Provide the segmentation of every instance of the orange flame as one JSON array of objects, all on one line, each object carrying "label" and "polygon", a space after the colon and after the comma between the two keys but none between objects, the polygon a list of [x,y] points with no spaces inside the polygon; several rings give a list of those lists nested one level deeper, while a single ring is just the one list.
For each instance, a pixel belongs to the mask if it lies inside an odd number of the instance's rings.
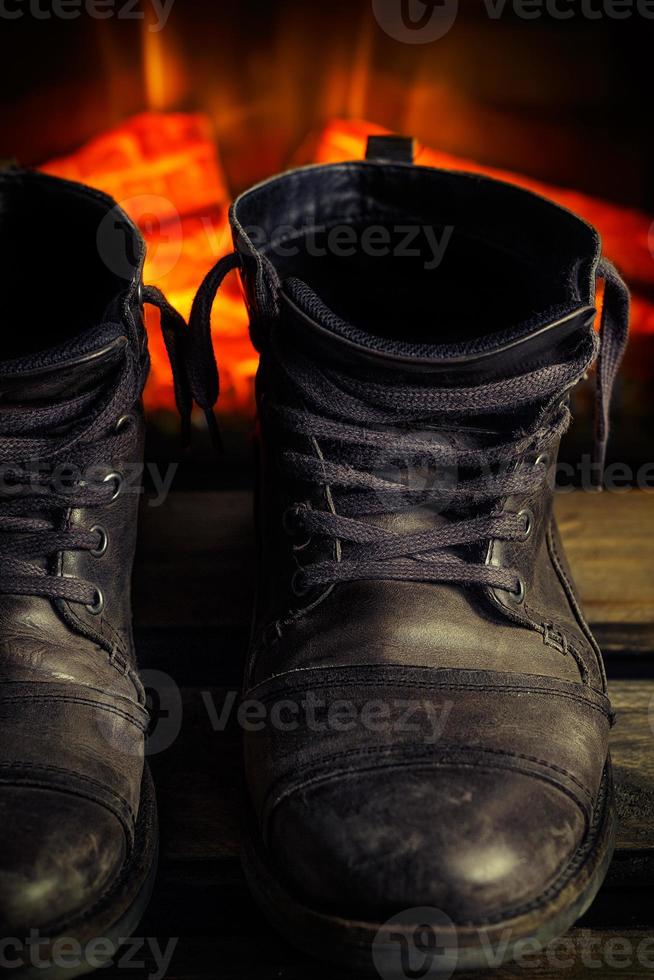
[{"label": "orange flame", "polygon": [[[219,258],[231,249],[227,216],[229,197],[210,121],[200,114],[159,113],[149,112],[140,115],[85,145],[76,154],[47,163],[42,169],[51,174],[86,183],[113,196],[140,228],[147,242],[145,281],[160,287],[183,316],[188,317],[199,282]],[[250,345],[247,330],[247,319],[237,285],[231,283],[216,303],[215,324],[220,323],[222,409],[229,411],[247,411],[251,402],[252,381],[256,368],[256,356]],[[149,410],[173,408],[174,398],[166,352],[157,324],[157,313],[148,309],[146,317],[153,368],[144,397]]]}]

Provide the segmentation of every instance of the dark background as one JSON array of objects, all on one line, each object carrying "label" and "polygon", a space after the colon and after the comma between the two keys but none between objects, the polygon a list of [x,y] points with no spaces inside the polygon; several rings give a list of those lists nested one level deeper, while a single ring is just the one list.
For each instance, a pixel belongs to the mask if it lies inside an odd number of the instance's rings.
[{"label": "dark background", "polygon": [[[181,79],[170,76],[166,108],[204,108],[212,115],[234,191],[249,181],[253,173],[288,159],[323,117],[356,114],[393,128],[412,120],[424,142],[491,164],[505,166],[619,201],[654,209],[651,106],[654,21],[635,15],[623,20],[583,17],[581,3],[569,5],[579,13],[569,20],[557,20],[545,12],[536,20],[520,19],[508,3],[500,20],[490,19],[481,0],[460,0],[458,18],[448,35],[431,45],[406,45],[389,38],[375,22],[370,0],[333,0],[309,3],[304,0],[177,0],[161,37],[180,68]],[[6,8],[26,11],[17,21],[0,18],[0,154],[31,165],[74,149],[79,143],[149,105],[143,67],[143,21],[118,17],[96,21],[83,12],[76,20],[38,19],[29,13],[29,0],[3,0]],[[334,84],[334,73],[350,73],[350,84]],[[149,0],[140,0],[140,11],[152,10]],[[128,0],[116,0],[116,11],[123,9]],[[38,0],[42,11],[48,10],[48,0]],[[586,0],[598,9],[603,0]]]},{"label": "dark background", "polygon": [[[166,27],[153,37],[137,14],[152,11],[152,1],[115,0],[116,15],[101,21],[82,11],[76,19],[47,18],[48,0],[4,0],[4,9],[23,11],[19,19],[0,18],[0,157],[35,166],[67,152],[144,109],[204,111],[212,121],[231,196],[264,177],[311,158],[309,147],[328,119],[362,118],[418,137],[425,145],[579,190],[654,214],[654,162],[651,101],[654,41],[654,22],[635,13],[623,19],[584,16],[589,6],[598,11],[605,0],[557,1],[560,9],[572,9],[576,16],[563,21],[547,13],[529,21],[517,16],[508,0],[501,19],[491,19],[482,0],[460,0],[456,23],[444,37],[432,44],[410,45],[390,38],[375,21],[371,0],[265,0],[175,0]],[[654,417],[654,333],[635,338],[616,397],[615,426],[609,457],[637,467],[652,458],[652,421]],[[209,443],[201,433],[177,477],[176,486],[241,486],[249,479],[248,418],[224,420],[230,465],[209,468]],[[588,388],[578,400],[580,423],[563,446],[563,457],[574,461],[590,449],[592,395]],[[166,460],[178,452],[173,426],[152,424],[148,458]],[[164,65],[153,85],[151,69],[153,57]],[[654,301],[654,287],[639,283],[640,294]],[[29,9],[36,2],[39,17]]]}]

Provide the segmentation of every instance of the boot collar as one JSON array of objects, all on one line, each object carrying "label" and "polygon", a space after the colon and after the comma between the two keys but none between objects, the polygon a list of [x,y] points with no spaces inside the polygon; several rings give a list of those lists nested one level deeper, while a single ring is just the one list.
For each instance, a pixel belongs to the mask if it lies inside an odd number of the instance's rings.
[{"label": "boot collar", "polygon": [[579,338],[591,330],[597,313],[593,306],[583,306],[542,322],[541,318],[533,324],[523,325],[518,329],[486,337],[483,349],[478,345],[461,345],[457,347],[399,344],[378,338],[356,329],[331,313],[311,290],[298,280],[289,280],[283,284],[279,294],[282,321],[300,347],[311,350],[328,360],[365,366],[439,375],[439,381],[447,384],[447,378],[459,383],[512,374],[524,369],[526,364],[535,365],[548,358],[573,336]]}]

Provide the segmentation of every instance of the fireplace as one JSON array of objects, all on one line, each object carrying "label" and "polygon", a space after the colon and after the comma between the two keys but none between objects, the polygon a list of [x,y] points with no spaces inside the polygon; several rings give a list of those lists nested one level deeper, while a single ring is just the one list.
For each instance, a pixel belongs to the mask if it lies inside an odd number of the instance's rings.
[{"label": "fireplace", "polygon": [[[490,16],[488,4],[460,3],[453,23],[434,43],[414,44],[394,36],[373,0],[334,0],[330,3],[179,0],[168,5],[145,0],[139,5],[116,2],[100,20],[81,2],[76,17],[35,15],[29,6],[3,26],[5,91],[12,79],[14,99],[2,108],[1,155],[111,192],[139,224],[149,244],[146,280],[161,286],[185,316],[195,289],[210,266],[231,248],[226,214],[230,200],[247,186],[289,166],[361,158],[367,134],[392,131],[415,134],[419,142],[418,163],[489,173],[534,189],[578,212],[601,230],[607,253],[624,273],[634,293],[631,347],[619,393],[613,457],[639,464],[646,459],[654,370],[654,204],[647,118],[648,68],[654,20],[578,16],[563,20],[541,11],[541,18],[524,19],[509,4],[500,18]],[[256,354],[250,346],[238,282],[231,281],[215,307],[213,329],[222,369],[221,415],[228,445],[235,448],[250,425]],[[175,453],[172,382],[159,333],[148,320],[154,367],[146,393],[155,455]],[[192,460],[205,461],[209,449],[199,419]],[[581,390],[576,408],[590,421],[591,387]],[[18,70],[28,58],[32,68],[27,82]],[[566,450],[572,457],[586,448],[580,443]]]}]

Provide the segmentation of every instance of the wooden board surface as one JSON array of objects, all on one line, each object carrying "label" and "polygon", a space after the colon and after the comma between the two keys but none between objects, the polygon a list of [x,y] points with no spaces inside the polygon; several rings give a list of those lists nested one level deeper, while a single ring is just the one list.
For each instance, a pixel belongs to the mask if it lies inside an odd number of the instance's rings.
[{"label": "wooden board surface", "polygon": [[[238,861],[242,807],[239,730],[232,719],[222,731],[216,729],[215,716],[238,688],[250,606],[253,556],[249,495],[243,493],[173,494],[162,508],[143,508],[139,557],[135,576],[137,639],[143,669],[170,674],[181,699],[181,709],[167,703],[166,682],[155,735],[166,743],[179,722],[179,733],[169,746],[150,757],[160,804],[162,846],[160,872],[152,903],[138,935],[156,939],[162,949],[176,939],[174,954],[165,975],[170,978],[244,980],[338,978],[338,971],[320,966],[290,949],[266,924],[249,895]],[[611,694],[619,719],[612,736],[620,819],[618,849],[605,884],[589,913],[565,939],[528,966],[509,966],[491,973],[500,980],[528,976],[537,979],[621,976],[635,980],[654,975],[654,682],[650,680],[654,646],[654,495],[634,492],[624,495],[574,494],[558,496],[556,506],[569,557],[592,623],[608,654]],[[157,972],[146,946],[141,968],[127,965],[103,971],[102,976],[125,980]]]},{"label": "wooden board surface", "polygon": [[[249,618],[254,553],[251,520],[251,495],[245,492],[171,494],[162,507],[142,507],[139,558],[135,578],[136,622],[145,625],[243,625]],[[568,555],[589,618],[601,639],[607,637],[610,650],[654,650],[654,494],[636,490],[625,493],[597,493],[577,491],[557,494],[555,507]]]}]

